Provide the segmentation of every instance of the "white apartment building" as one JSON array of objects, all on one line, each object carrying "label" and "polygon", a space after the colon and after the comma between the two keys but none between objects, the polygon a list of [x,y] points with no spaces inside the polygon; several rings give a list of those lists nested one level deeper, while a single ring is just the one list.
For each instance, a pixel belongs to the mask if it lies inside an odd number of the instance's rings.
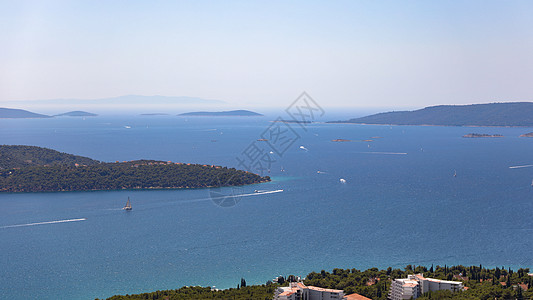
[{"label": "white apartment building", "polygon": [[342,290],[328,289],[311,286],[306,286],[300,282],[294,282],[290,283],[289,287],[281,287],[277,289],[275,293],[274,300],[342,300],[344,297],[344,293]]},{"label": "white apartment building", "polygon": [[409,299],[413,298],[413,299],[417,298],[420,294],[419,284],[418,281],[409,277],[406,279],[395,279],[391,284],[389,296],[389,299],[396,300]]},{"label": "white apartment building", "polygon": [[449,290],[453,292],[462,290],[463,286],[462,282],[441,280],[437,279],[423,277],[423,274],[418,274],[416,275],[408,275],[408,279],[395,279],[391,284],[389,299],[394,300],[400,300],[413,298],[414,299],[427,292],[442,290]]}]

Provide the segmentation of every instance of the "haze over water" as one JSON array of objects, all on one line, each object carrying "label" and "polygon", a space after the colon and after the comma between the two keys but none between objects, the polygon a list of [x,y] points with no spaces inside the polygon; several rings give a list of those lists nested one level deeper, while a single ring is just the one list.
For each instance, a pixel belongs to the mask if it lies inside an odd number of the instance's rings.
[{"label": "haze over water", "polygon": [[[303,129],[293,124],[301,138],[271,168],[272,183],[223,189],[222,193],[251,194],[255,190],[285,190],[281,192],[244,197],[233,207],[218,207],[209,197],[209,189],[150,191],[119,191],[0,194],[0,299],[85,299],[176,288],[187,285],[234,287],[243,276],[249,284],[260,284],[280,274],[304,276],[311,271],[330,270],[335,267],[366,269],[372,267],[404,267],[408,264],[471,265],[533,267],[533,242],[529,237],[533,231],[533,167],[508,168],[533,164],[533,139],[519,138],[520,134],[531,132],[533,128],[482,128],[405,126],[365,126],[341,124],[312,124]],[[0,144],[22,144],[40,146],[105,161],[148,159],[238,167],[236,157],[270,125],[269,118],[229,119],[159,117],[148,117],[0,120]],[[464,139],[462,135],[473,132],[505,135],[501,138]],[[128,196],[132,199],[133,210],[128,213],[121,210]],[[338,138],[355,140],[351,142],[330,142]]]}]

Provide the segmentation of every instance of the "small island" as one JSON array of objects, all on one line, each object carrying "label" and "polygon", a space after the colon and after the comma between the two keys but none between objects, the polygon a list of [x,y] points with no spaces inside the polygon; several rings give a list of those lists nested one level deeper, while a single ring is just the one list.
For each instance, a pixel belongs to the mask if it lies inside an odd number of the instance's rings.
[{"label": "small island", "polygon": [[496,138],[503,137],[503,135],[497,134],[483,134],[475,133],[471,133],[463,136],[463,138]]},{"label": "small island", "polygon": [[351,142],[351,140],[347,139],[333,139],[332,142]]},{"label": "small island", "polygon": [[108,163],[97,161],[86,157],[63,153],[50,149],[31,146],[13,146],[1,145],[0,150],[0,192],[49,192],[72,191],[111,190],[136,189],[161,189],[200,188],[244,185],[271,181],[269,176],[264,177],[245,171],[220,166],[182,163],[168,161],[140,160]]},{"label": "small island", "polygon": [[90,117],[99,116],[96,114],[83,111],[70,111],[72,112],[61,113],[63,114],[53,115],[56,117],[61,117],[65,116],[70,117]]},{"label": "small island", "polygon": [[35,113],[25,110],[20,109],[0,108],[0,118],[51,118],[51,116]]},{"label": "small island", "polygon": [[177,115],[179,116],[188,117],[186,116],[203,117],[256,117],[263,116],[263,115],[252,111],[246,110],[235,110],[231,111],[211,112],[199,111],[201,112],[194,112],[184,113]]},{"label": "small island", "polygon": [[528,133],[524,134],[523,134],[518,137],[533,137],[533,132]]}]

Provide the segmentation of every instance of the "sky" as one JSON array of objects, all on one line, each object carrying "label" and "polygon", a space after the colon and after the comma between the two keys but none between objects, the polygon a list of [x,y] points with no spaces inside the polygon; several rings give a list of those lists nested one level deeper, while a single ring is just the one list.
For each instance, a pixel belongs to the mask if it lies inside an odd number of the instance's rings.
[{"label": "sky", "polygon": [[90,99],[132,95],[186,96],[223,100],[236,107],[285,107],[305,90],[324,107],[422,107],[441,104],[461,104],[533,100],[533,1],[271,1],[0,1],[0,108],[3,102],[46,99]]}]

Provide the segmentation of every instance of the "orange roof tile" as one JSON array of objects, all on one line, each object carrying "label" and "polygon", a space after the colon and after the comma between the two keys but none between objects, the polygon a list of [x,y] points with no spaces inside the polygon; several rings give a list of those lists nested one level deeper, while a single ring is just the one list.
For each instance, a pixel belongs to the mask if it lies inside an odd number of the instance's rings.
[{"label": "orange roof tile", "polygon": [[345,299],[348,300],[373,300],[370,298],[368,298],[359,294],[355,293],[345,296]]}]

